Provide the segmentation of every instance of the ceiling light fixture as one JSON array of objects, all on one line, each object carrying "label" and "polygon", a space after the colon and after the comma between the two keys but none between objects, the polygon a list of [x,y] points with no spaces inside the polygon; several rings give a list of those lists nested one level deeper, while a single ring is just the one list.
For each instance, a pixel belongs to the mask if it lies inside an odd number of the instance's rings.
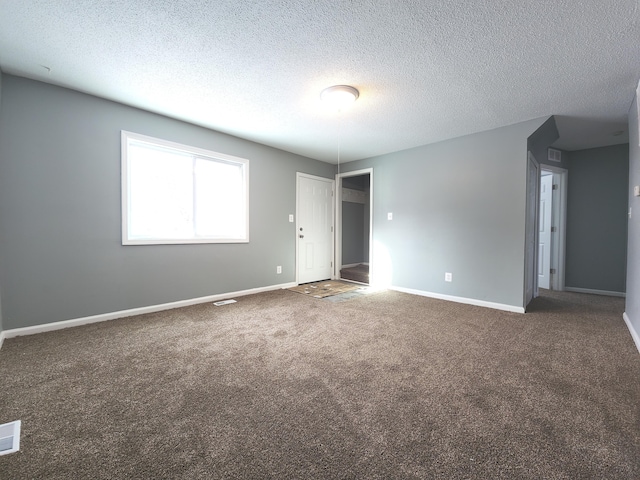
[{"label": "ceiling light fixture", "polygon": [[359,96],[359,91],[354,87],[346,85],[334,85],[323,90],[320,96],[321,100],[328,106],[339,111],[353,103]]}]

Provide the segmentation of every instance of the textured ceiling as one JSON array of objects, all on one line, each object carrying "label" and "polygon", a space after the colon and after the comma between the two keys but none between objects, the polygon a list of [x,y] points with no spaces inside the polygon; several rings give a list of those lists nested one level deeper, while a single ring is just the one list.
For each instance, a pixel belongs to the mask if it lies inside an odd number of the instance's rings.
[{"label": "textured ceiling", "polygon": [[[3,72],[60,85],[188,121],[299,154],[335,163],[340,145],[341,162],[386,153],[553,114],[557,115],[561,137],[556,146],[571,150],[625,142],[628,138],[626,117],[640,74],[640,29],[638,0],[443,1],[407,0],[219,0],[215,1],[195,0],[0,0],[0,68]],[[348,110],[339,114],[325,110],[318,99],[322,89],[333,84],[351,84],[360,90],[360,99]]]}]

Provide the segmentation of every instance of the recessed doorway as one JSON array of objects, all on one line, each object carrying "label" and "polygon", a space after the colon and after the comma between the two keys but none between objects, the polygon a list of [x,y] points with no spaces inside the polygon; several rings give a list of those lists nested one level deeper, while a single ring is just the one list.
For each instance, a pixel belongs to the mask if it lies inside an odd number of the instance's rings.
[{"label": "recessed doorway", "polygon": [[541,166],[539,210],[538,284],[539,288],[564,291],[566,210],[567,206],[567,170],[543,164]]},{"label": "recessed doorway", "polygon": [[373,169],[365,169],[336,175],[337,194],[336,199],[336,257],[334,274],[335,278],[366,284],[370,283],[372,232],[372,183]]}]

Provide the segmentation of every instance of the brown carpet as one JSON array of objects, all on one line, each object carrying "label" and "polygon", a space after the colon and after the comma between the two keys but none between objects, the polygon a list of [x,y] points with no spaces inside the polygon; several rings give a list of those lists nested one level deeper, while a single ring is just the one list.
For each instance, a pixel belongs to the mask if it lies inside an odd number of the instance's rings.
[{"label": "brown carpet", "polygon": [[316,298],[324,298],[356,290],[361,288],[361,286],[352,283],[339,281],[340,280],[329,280],[325,281],[304,284],[289,288],[289,290],[298,293],[309,295]]},{"label": "brown carpet", "polygon": [[221,307],[206,304],[8,340],[0,351],[0,423],[22,419],[21,452],[0,457],[0,479],[246,478],[459,479],[640,479],[640,356],[622,319],[622,299],[555,292],[536,300],[530,314],[520,315],[393,292],[380,292],[339,303],[323,302],[284,290],[237,298],[238,303]]}]

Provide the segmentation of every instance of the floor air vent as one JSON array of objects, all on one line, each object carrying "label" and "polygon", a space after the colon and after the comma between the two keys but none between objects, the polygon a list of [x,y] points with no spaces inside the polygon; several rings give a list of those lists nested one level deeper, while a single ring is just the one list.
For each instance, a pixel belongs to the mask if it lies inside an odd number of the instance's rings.
[{"label": "floor air vent", "polygon": [[236,300],[231,299],[229,300],[225,300],[212,303],[216,306],[220,306],[236,303]]},{"label": "floor air vent", "polygon": [[16,421],[0,425],[0,455],[3,455],[15,452],[19,450],[21,420]]}]

